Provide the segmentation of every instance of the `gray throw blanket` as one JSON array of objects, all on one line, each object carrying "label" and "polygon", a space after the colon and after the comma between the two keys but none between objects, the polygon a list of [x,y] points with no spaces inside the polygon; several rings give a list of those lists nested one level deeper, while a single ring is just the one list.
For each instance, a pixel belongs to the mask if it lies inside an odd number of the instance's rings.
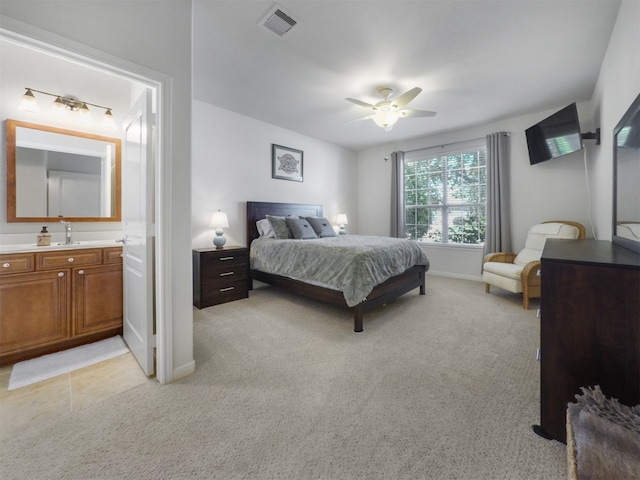
[{"label": "gray throw blanket", "polygon": [[351,235],[304,240],[259,238],[251,242],[251,269],[287,277],[313,284],[328,287],[342,292],[348,306],[354,306],[363,301],[375,286],[415,265],[426,265],[428,271],[429,260],[419,245],[413,241],[387,237]]},{"label": "gray throw blanket", "polygon": [[570,478],[581,480],[627,480],[640,478],[640,406],[629,407],[621,404],[615,399],[606,397],[597,384],[594,388],[582,388],[583,395],[576,395],[577,403],[569,403],[567,413],[567,446],[569,454],[569,468]]}]

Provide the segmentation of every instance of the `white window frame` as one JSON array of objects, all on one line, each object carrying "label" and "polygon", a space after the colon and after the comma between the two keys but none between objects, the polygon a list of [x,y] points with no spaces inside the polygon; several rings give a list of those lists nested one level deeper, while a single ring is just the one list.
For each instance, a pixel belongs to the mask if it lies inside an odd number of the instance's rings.
[{"label": "white window frame", "polygon": [[[486,187],[486,142],[485,138],[481,138],[463,142],[411,151],[404,154],[403,177],[401,182],[404,188],[406,178],[405,169],[407,164],[421,160],[437,157],[445,157],[451,155],[456,155],[471,151],[480,150],[485,150],[485,189]],[[440,208],[442,213],[442,237],[441,241],[437,241],[421,239],[414,239],[415,241],[426,244],[436,246],[471,248],[482,248],[484,243],[469,243],[451,242],[449,238],[449,232],[445,225],[448,225],[447,217],[450,209],[455,208],[481,207],[485,209],[485,219],[486,217],[486,201],[483,203],[472,203],[464,204],[456,202],[449,204],[447,196],[449,190],[445,181],[447,173],[446,166],[443,170],[443,192],[441,192],[443,201],[441,204],[432,204],[422,205],[425,207]],[[407,210],[422,206],[420,205],[407,205],[403,200],[402,212],[399,212],[405,223],[405,231],[407,231],[406,225]],[[403,187],[403,194],[406,199],[406,194]],[[484,191],[484,198],[486,199],[486,191]]]}]

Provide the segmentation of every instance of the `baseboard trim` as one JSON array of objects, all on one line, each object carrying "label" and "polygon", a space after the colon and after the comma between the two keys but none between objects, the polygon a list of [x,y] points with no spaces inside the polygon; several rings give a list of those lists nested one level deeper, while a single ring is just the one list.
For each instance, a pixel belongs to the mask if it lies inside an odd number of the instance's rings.
[{"label": "baseboard trim", "polygon": [[188,376],[195,372],[196,364],[195,359],[173,370],[173,373],[171,381],[172,382]]},{"label": "baseboard trim", "polygon": [[455,274],[447,272],[441,272],[429,270],[426,275],[440,276],[459,279],[475,281],[479,282],[483,282],[483,279],[481,275],[469,275]]}]

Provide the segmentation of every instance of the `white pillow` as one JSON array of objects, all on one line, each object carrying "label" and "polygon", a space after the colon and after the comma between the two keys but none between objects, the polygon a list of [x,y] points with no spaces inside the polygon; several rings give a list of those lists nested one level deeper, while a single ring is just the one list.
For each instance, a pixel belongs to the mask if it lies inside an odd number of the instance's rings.
[{"label": "white pillow", "polygon": [[267,218],[260,220],[256,222],[257,227],[260,237],[267,238],[276,238],[273,230],[271,224]]}]

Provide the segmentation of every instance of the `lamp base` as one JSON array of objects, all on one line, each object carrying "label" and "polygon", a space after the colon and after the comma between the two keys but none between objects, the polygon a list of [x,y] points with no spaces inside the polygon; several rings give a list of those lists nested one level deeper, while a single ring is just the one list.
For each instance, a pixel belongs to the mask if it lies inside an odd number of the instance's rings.
[{"label": "lamp base", "polygon": [[346,235],[347,233],[344,225],[340,225],[339,228],[339,235]]},{"label": "lamp base", "polygon": [[219,228],[215,230],[216,236],[215,238],[214,236],[213,243],[217,249],[222,249],[226,243],[226,239],[223,234],[224,232],[222,228]]}]

